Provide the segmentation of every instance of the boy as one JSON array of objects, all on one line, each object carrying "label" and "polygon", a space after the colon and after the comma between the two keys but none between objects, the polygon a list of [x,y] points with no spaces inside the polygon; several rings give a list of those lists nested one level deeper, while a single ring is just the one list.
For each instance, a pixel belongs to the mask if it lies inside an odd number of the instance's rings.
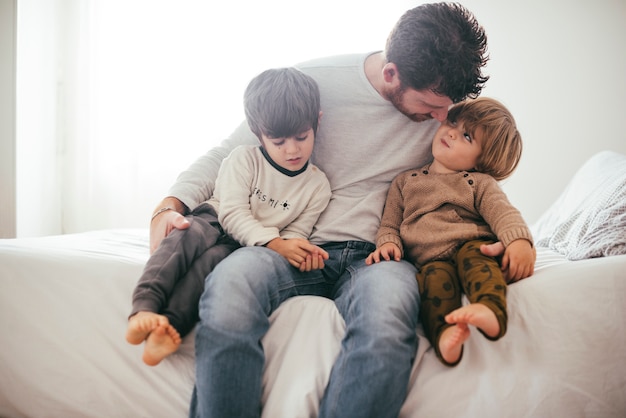
[{"label": "boy", "polygon": [[[150,258],[133,294],[133,308],[129,319],[126,338],[130,344],[139,344],[146,341],[142,360],[149,365],[155,365],[179,348],[181,338],[191,331],[198,319],[198,300],[203,291],[205,278],[218,263],[239,246],[264,245],[285,257],[293,267],[305,271],[311,270],[313,258],[317,267],[322,265],[327,253],[309,245],[308,239],[319,216],[330,200],[330,186],[324,173],[309,162],[321,114],[319,90],[315,80],[294,68],[269,69],[252,79],[244,95],[244,106],[248,125],[261,142],[261,146],[241,146],[233,150],[220,168],[213,196],[187,216],[190,228],[172,231]],[[164,212],[172,209],[166,207],[154,214],[153,220]]]}]

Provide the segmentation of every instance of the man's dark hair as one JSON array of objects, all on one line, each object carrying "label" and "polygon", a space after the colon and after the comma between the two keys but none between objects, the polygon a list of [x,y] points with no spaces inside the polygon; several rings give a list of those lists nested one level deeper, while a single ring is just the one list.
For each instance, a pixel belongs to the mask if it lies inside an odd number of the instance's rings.
[{"label": "man's dark hair", "polygon": [[478,97],[489,77],[482,74],[481,70],[488,60],[487,51],[487,38],[484,30],[472,13],[458,3],[435,3],[421,5],[406,12],[399,20],[387,39],[385,54],[387,61],[393,63],[397,66],[400,80],[403,86],[419,90],[431,90],[437,94],[447,96],[455,103],[465,99]]}]

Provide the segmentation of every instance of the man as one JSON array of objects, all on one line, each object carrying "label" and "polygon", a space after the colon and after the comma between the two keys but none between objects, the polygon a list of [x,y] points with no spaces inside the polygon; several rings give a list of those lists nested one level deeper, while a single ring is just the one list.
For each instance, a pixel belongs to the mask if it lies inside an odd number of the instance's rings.
[{"label": "man", "polygon": [[[249,417],[261,415],[261,385],[264,357],[260,340],[269,327],[268,316],[288,297],[306,294],[333,298],[346,323],[346,334],[320,407],[320,417],[396,417],[404,401],[417,343],[415,331],[419,312],[419,297],[415,268],[408,262],[389,262],[366,266],[365,259],[373,249],[388,187],[397,173],[430,161],[431,140],[440,122],[446,118],[449,106],[468,97],[478,97],[487,78],[480,72],[486,61],[486,34],[471,13],[458,4],[439,3],[419,6],[406,12],[391,32],[384,52],[333,57],[311,61],[297,66],[318,81],[324,117],[319,129],[312,161],[326,173],[334,195],[311,234],[304,272],[292,267],[277,253],[266,247],[241,248],[223,260],[208,277],[200,304],[200,321],[196,336],[196,383],[189,416],[218,417]],[[163,237],[173,229],[187,227],[182,215],[210,196],[221,160],[237,145],[256,141],[244,123],[222,145],[211,150],[182,174],[155,212],[169,207],[153,220],[151,227],[151,249],[155,248]],[[497,253],[502,249],[497,246],[488,250]]]}]

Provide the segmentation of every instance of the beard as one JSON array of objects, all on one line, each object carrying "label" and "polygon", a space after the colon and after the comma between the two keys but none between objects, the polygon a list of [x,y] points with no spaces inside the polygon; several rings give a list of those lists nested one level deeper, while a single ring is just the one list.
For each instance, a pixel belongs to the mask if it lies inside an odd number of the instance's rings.
[{"label": "beard", "polygon": [[393,90],[389,89],[384,91],[384,97],[391,102],[394,107],[400,112],[406,116],[413,121],[418,122],[422,122],[433,119],[430,114],[426,114],[412,113],[404,106],[403,101],[404,95],[406,88],[401,86]]}]

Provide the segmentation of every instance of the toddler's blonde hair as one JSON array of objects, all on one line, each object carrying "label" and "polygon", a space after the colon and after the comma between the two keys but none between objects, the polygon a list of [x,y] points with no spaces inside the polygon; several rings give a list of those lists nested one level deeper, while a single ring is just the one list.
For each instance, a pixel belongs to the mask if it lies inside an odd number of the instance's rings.
[{"label": "toddler's blonde hair", "polygon": [[522,140],[511,112],[501,103],[493,98],[480,97],[461,102],[453,106],[448,113],[448,120],[457,123],[462,122],[466,131],[473,137],[478,132],[482,132],[482,139],[481,143],[482,151],[477,162],[476,171],[491,175],[499,181],[509,177],[515,170],[520,160],[522,152]]}]

